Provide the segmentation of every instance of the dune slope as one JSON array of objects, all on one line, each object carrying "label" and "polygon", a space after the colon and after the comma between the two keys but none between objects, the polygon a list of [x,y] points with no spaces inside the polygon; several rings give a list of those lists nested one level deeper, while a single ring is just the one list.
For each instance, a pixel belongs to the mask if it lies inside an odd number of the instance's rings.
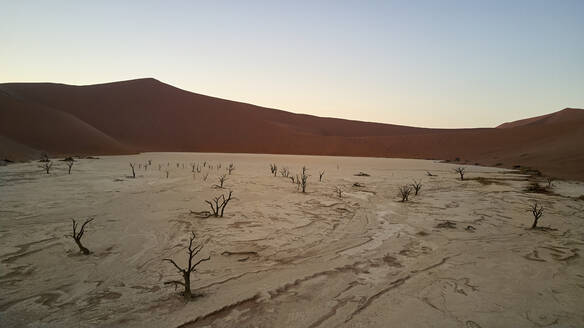
[{"label": "dune slope", "polygon": [[544,116],[503,124],[497,128],[477,129],[429,129],[304,115],[206,96],[185,91],[153,79],[134,80],[86,86],[76,86],[48,83],[18,83],[0,84],[0,136],[13,140],[25,146],[55,154],[78,153],[116,154],[149,151],[223,152],[388,157],[453,159],[460,158],[461,162],[511,167],[517,165],[534,167],[547,174],[563,178],[584,180],[584,173],[579,164],[584,158],[584,110],[567,109]]}]

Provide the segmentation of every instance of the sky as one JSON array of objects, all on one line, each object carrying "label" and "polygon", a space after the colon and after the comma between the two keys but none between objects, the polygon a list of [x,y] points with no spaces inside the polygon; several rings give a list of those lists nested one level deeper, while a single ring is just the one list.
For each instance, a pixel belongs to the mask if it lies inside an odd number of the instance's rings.
[{"label": "sky", "polygon": [[299,113],[425,127],[492,127],[504,122],[545,114],[568,107],[584,108],[584,1],[557,0],[451,1],[178,1],[54,1],[0,0],[0,82],[52,82],[82,85],[150,77],[192,92]]}]

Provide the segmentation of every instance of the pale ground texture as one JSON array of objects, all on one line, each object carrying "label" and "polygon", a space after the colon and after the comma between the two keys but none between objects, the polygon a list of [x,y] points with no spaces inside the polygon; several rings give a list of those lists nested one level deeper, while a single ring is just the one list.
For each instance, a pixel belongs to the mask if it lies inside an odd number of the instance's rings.
[{"label": "pale ground texture", "polygon": [[[584,184],[573,182],[555,182],[554,195],[526,194],[527,177],[499,169],[468,166],[466,178],[485,177],[484,181],[458,181],[453,165],[420,160],[229,154],[151,153],[137,155],[78,160],[68,176],[65,164],[57,160],[52,174],[45,175],[36,163],[0,166],[0,327],[470,327],[584,327],[584,201],[575,199],[584,193]],[[187,303],[165,280],[181,279],[174,267],[161,259],[171,257],[182,265],[186,262],[184,248],[191,230],[206,244],[201,254],[212,257],[193,274],[192,289],[199,296]],[[269,163],[288,167],[296,175],[305,164],[311,175],[305,195],[287,178],[270,176]],[[189,212],[209,209],[205,201],[232,189],[234,193],[223,218],[201,218]],[[72,239],[63,237],[71,231],[71,217],[80,220],[93,216],[96,220],[89,224],[83,242],[94,253],[82,256]],[[405,203],[399,202],[397,187],[415,179],[423,181],[421,193]],[[536,199],[546,208],[540,224],[557,230],[529,230],[533,218],[527,208]],[[236,167],[222,190],[212,187],[231,161]],[[136,179],[129,179],[129,161],[140,163]],[[345,196],[340,200],[332,190],[342,184]],[[192,173],[189,163],[198,162],[202,173]],[[436,226],[448,220],[456,224],[449,228]],[[326,170],[322,183],[318,181],[318,171]],[[360,171],[367,172],[371,177],[354,176]],[[144,171],[146,160],[153,164]]]}]

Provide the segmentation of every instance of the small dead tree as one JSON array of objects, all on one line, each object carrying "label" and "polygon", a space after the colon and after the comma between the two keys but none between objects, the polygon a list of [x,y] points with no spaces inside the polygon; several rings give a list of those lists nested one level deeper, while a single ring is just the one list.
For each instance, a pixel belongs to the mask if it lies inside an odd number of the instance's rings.
[{"label": "small dead tree", "polygon": [[334,190],[337,195],[338,198],[342,198],[343,192],[343,187],[340,185],[339,185],[335,187]]},{"label": "small dead tree", "polygon": [[233,163],[230,163],[227,168],[227,170],[229,174],[230,176],[232,172],[234,169],[235,171],[235,167]]},{"label": "small dead tree", "polygon": [[533,215],[534,219],[531,229],[536,229],[537,227],[538,220],[542,217],[544,209],[544,207],[539,205],[536,201],[533,205],[531,205],[530,209]]},{"label": "small dead tree", "polygon": [[271,172],[274,176],[277,176],[278,169],[276,164],[270,164],[270,168]]},{"label": "small dead tree", "polygon": [[169,170],[165,170],[166,177],[168,180],[169,176]]},{"label": "small dead tree", "polygon": [[74,164],[74,161],[67,161],[66,163],[68,167],[68,174],[71,174],[71,170]]},{"label": "small dead tree", "polygon": [[131,163],[131,161],[129,164],[131,168],[132,174],[132,178],[135,178],[136,177],[135,172],[135,163]]},{"label": "small dead tree", "polygon": [[547,188],[550,189],[553,187],[553,183],[555,179],[552,177],[547,177],[546,180],[547,184]]},{"label": "small dead tree", "polygon": [[78,223],[74,220],[76,219],[72,219],[72,234],[70,235],[65,235],[68,237],[73,238],[80,250],[84,255],[88,255],[91,253],[90,252],[87,248],[82,245],[81,240],[85,232],[85,227],[86,225],[94,220],[94,218],[90,218],[85,220],[85,221],[81,226],[79,230],[77,230],[78,226]]},{"label": "small dead tree", "polygon": [[190,165],[192,169],[192,171],[190,172],[194,173],[196,168],[196,167],[195,163],[191,163]]},{"label": "small dead tree", "polygon": [[416,196],[417,196],[422,187],[422,185],[421,181],[419,181],[413,180],[413,183],[411,185],[413,188]]},{"label": "small dead tree", "polygon": [[225,208],[229,202],[232,198],[232,191],[228,191],[230,192],[226,198],[223,194],[219,196],[212,199],[212,201],[206,200],[204,201],[211,207],[211,211],[207,216],[207,217],[211,216],[218,217],[223,217],[224,212]]},{"label": "small dead tree", "polygon": [[214,185],[219,188],[223,188],[224,182],[228,179],[224,173],[223,175],[222,175],[218,177],[219,185]]},{"label": "small dead tree", "polygon": [[289,172],[290,172],[288,168],[286,167],[284,167],[280,169],[280,173],[282,177],[289,177]]},{"label": "small dead tree", "polygon": [[412,187],[409,185],[403,185],[399,187],[399,194],[402,198],[401,202],[405,202],[408,201],[409,195],[410,195],[412,191]]},{"label": "small dead tree", "polygon": [[[305,193],[307,182],[309,176],[307,173],[306,175],[307,169],[304,165],[302,168],[302,169],[299,182],[303,193]],[[297,180],[298,182],[298,179]]]},{"label": "small dead tree", "polygon": [[172,264],[182,275],[183,281],[177,280],[173,280],[165,282],[164,284],[171,284],[175,286],[175,290],[178,285],[185,287],[182,294],[185,300],[188,301],[192,298],[191,284],[191,274],[196,271],[196,267],[203,262],[210,260],[210,256],[202,258],[197,261],[193,262],[193,260],[199,253],[203,248],[205,244],[201,244],[194,246],[193,244],[196,237],[195,233],[191,231],[191,235],[189,239],[189,245],[187,249],[188,255],[188,264],[185,268],[181,268],[175,261],[169,258],[163,259],[163,261],[166,261]]},{"label": "small dead tree", "polygon": [[50,174],[50,169],[52,168],[53,162],[49,160],[50,161],[44,162],[42,163],[44,164],[39,165],[39,168],[41,168],[47,173],[45,174]]},{"label": "small dead tree", "polygon": [[322,179],[325,173],[325,170],[324,170],[320,172],[319,173],[319,182],[322,182]]},{"label": "small dead tree", "polygon": [[465,169],[464,167],[459,167],[453,170],[460,175],[460,178],[462,182],[464,179]]}]

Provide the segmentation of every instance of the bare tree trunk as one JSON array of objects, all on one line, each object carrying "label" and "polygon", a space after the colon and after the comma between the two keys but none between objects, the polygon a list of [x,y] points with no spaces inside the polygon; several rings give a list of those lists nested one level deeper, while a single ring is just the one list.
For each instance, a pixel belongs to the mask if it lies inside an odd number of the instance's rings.
[{"label": "bare tree trunk", "polygon": [[184,283],[184,290],[183,295],[186,300],[190,300],[192,298],[192,294],[190,280],[190,276],[191,272],[190,271],[186,271],[183,273]]},{"label": "bare tree trunk", "polygon": [[75,241],[81,252],[85,255],[89,255],[90,253],[90,252],[87,248],[83,246],[80,240],[75,239]]},{"label": "bare tree trunk", "polygon": [[305,193],[305,191],[307,184],[307,180],[309,176],[309,175],[306,174],[307,169],[303,165],[300,178],[300,183],[302,191],[302,193]]},{"label": "bare tree trunk", "polygon": [[135,172],[135,165],[134,163],[130,163],[130,165],[132,173],[132,178],[135,178],[136,177]]}]

